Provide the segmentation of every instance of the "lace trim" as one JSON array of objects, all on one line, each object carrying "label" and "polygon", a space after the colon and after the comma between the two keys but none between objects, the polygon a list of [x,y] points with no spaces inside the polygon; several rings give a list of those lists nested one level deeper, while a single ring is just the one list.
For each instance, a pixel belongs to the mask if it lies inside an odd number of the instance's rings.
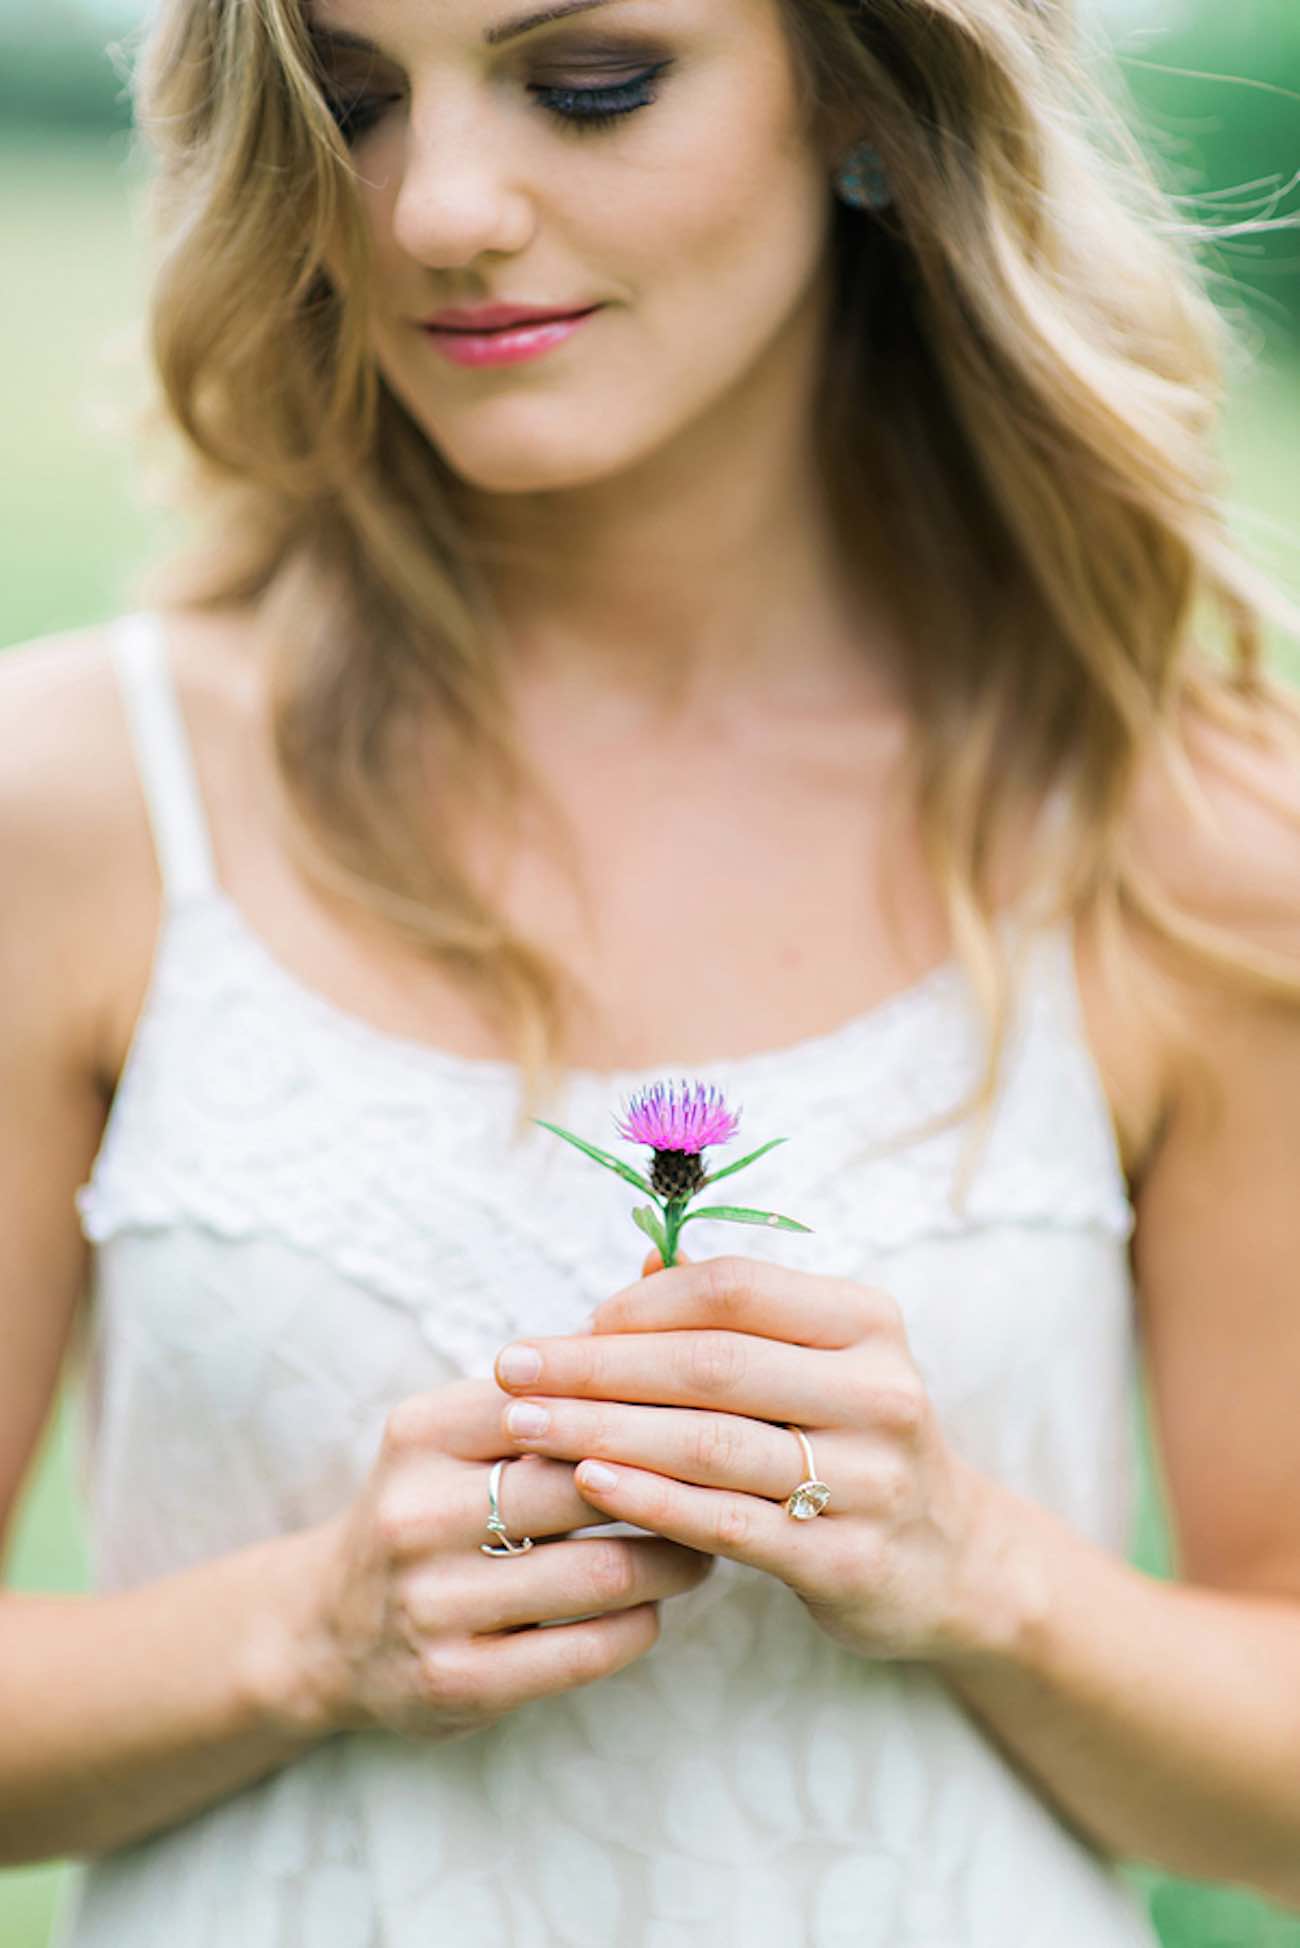
[{"label": "lace trim", "polygon": [[[111,1119],[89,1180],[75,1195],[85,1237],[98,1246],[121,1233],[191,1224],[233,1241],[268,1237],[320,1258],[379,1297],[414,1311],[437,1347],[471,1359],[502,1330],[546,1330],[538,1305],[571,1321],[574,1289],[599,1299],[609,1288],[609,1265],[627,1266],[636,1193],[539,1130],[513,1148],[514,1073],[509,1064],[480,1063],[387,1036],[269,969],[267,953],[217,899],[173,908]],[[1045,935],[1034,946],[992,1132],[963,1211],[949,1195],[968,1132],[965,1125],[855,1165],[853,1155],[953,1105],[969,1087],[982,1060],[982,1027],[961,970],[948,964],[868,1015],[794,1048],[697,1068],[743,1094],[749,1131],[794,1139],[746,1173],[745,1201],[795,1214],[815,1232],[802,1239],[700,1222],[694,1234],[697,1255],[735,1249],[829,1272],[935,1237],[1001,1224],[1096,1228],[1125,1239],[1134,1225],[1104,1095],[1080,1029],[1068,937]],[[579,1072],[565,1108],[572,1126],[604,1142],[618,1078]],[[527,1319],[511,1310],[512,1264],[525,1275]],[[485,1320],[485,1290],[500,1308]]]}]

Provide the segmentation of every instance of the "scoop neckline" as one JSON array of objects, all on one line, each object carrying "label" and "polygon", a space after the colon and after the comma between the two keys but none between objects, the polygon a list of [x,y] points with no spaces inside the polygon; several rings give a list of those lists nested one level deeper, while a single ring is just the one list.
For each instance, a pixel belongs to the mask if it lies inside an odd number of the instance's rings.
[{"label": "scoop neckline", "polygon": [[[968,981],[960,956],[952,954],[923,972],[917,979],[829,1029],[771,1048],[687,1063],[671,1058],[647,1067],[603,1070],[577,1066],[565,1067],[565,1078],[574,1088],[603,1093],[626,1093],[668,1077],[683,1076],[733,1084],[762,1080],[796,1066],[819,1063],[874,1032],[935,991]],[[212,887],[200,898],[172,907],[172,919],[207,908],[219,914],[231,934],[269,979],[306,1011],[348,1040],[403,1062],[429,1068],[466,1084],[518,1085],[519,1064],[506,1058],[470,1056],[388,1030],[331,1000],[282,961],[224,888]],[[1011,909],[998,914],[995,925],[1003,939],[1011,933],[1019,917]]]}]

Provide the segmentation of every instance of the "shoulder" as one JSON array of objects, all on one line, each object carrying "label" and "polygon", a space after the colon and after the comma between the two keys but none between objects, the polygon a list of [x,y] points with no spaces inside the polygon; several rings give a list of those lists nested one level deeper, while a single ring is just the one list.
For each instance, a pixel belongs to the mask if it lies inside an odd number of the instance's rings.
[{"label": "shoulder", "polygon": [[[0,772],[0,818],[10,862],[35,868],[59,866],[93,880],[127,834],[144,832],[144,805],[112,649],[113,620],[0,647],[0,745],[6,757]],[[249,624],[231,618],[170,611],[163,616],[169,663],[186,720],[215,726],[224,715],[235,730],[253,678]]]},{"label": "shoulder", "polygon": [[94,1067],[98,1021],[104,1004],[105,942],[112,935],[122,876],[148,839],[120,708],[107,626],[98,625],[19,642],[0,651],[0,846],[5,862],[5,898],[0,920],[0,975],[7,1018],[21,1020],[26,1034]]},{"label": "shoulder", "polygon": [[[80,1049],[111,1085],[124,1022],[132,1022],[147,979],[161,911],[162,892],[150,825],[112,652],[112,620],[19,642],[0,650],[0,848],[5,864],[5,899],[0,914],[0,976],[11,1015],[20,1004],[41,1012],[28,1025],[34,1033],[46,1028],[65,1048]],[[235,657],[213,654],[239,640],[217,620],[169,611],[164,618],[170,660],[187,720],[218,722]],[[24,1003],[19,990],[29,974],[32,990]]]},{"label": "shoulder", "polygon": [[0,771],[0,820],[11,896],[17,879],[29,898],[39,895],[41,875],[55,874],[60,888],[83,877],[89,883],[112,842],[115,828],[130,800],[131,770],[106,626],[95,626],[20,642],[0,651],[0,745],[5,755]]},{"label": "shoulder", "polygon": [[1177,757],[1152,756],[1138,778],[1130,830],[1132,853],[1158,890],[1203,923],[1231,930],[1246,948],[1254,946],[1292,959],[1300,981],[1300,693],[1294,694],[1294,720],[1280,706],[1258,717],[1258,736],[1199,716],[1187,717]]},{"label": "shoulder", "polygon": [[[100,1076],[111,1086],[147,984],[161,914],[162,891],[153,839],[113,655],[114,620],[16,643],[0,651],[0,846],[5,862],[5,902],[0,914],[0,933],[38,975],[39,1005],[68,1046],[88,1041]],[[169,609],[162,614],[169,661],[191,745],[205,764],[221,766],[246,740],[249,701],[257,682],[252,618]],[[12,951],[0,977],[14,976]]]},{"label": "shoulder", "polygon": [[1176,1127],[1207,1128],[1235,1103],[1242,1110],[1300,1053],[1300,698],[1259,712],[1252,729],[1188,715],[1174,751],[1151,756],[1138,778],[1126,840],[1130,865],[1141,877],[1145,899],[1193,939],[1201,939],[1240,964],[1241,973],[1170,945],[1149,918],[1136,918],[1128,939],[1162,1006],[1167,1030],[1161,1039],[1165,1142]]},{"label": "shoulder", "polygon": [[1260,713],[1259,736],[1187,711],[1166,746],[1148,751],[1139,766],[1118,837],[1128,890],[1103,925],[1103,901],[1090,899],[1077,914],[1078,970],[1089,1038],[1110,1103],[1130,1188],[1145,1185],[1158,1158],[1166,1154],[1175,1122],[1183,1128],[1250,1066],[1265,1068],[1300,1017],[1270,1004],[1258,984],[1215,968],[1213,960],[1170,943],[1164,921],[1192,940],[1212,941],[1236,959],[1280,969],[1300,1005],[1300,699],[1291,719],[1284,696],[1281,706]]}]

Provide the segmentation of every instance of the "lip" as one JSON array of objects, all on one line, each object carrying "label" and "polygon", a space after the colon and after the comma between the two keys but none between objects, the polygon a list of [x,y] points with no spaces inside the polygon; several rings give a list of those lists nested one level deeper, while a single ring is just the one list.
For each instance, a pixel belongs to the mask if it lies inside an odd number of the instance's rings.
[{"label": "lip", "polygon": [[538,357],[574,336],[601,306],[568,315],[545,312],[520,319],[517,307],[512,322],[487,329],[452,328],[444,324],[423,327],[432,345],[449,361],[463,367],[480,368],[513,365]]},{"label": "lip", "polygon": [[533,306],[497,303],[473,308],[447,308],[421,321],[426,329],[483,332],[515,326],[572,318],[595,307],[565,305]]}]

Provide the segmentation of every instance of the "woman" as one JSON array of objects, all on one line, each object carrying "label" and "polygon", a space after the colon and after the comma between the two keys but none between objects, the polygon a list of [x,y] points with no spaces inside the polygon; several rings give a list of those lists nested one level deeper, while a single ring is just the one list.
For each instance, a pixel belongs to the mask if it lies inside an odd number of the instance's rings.
[{"label": "woman", "polygon": [[[1116,1860],[1133,1856],[1300,1904],[1294,1720],[1300,1616],[1293,1160],[1300,1127],[1300,709],[1258,663],[1265,590],[1226,539],[1211,443],[1227,340],[1168,207],[1087,77],[1063,10],[1016,0],[595,0],[512,17],[494,0],[163,1],[140,52],[137,116],[159,156],[151,349],[204,533],[116,624],[11,652],[0,675],[6,762],[4,1493],[13,1500],[88,1296],[85,1466],[96,1590],[74,1601],[12,1595],[0,1615],[0,1802],[6,1859],[82,1856],[60,1939],[77,1947],[834,1943],[924,1948],[1154,1939]],[[628,1196],[530,1119],[608,1143],[610,1114],[665,1075],[721,1092],[758,1146],[746,1194],[811,1226],[805,1237],[701,1227],[683,1264],[631,1257]],[[1147,1359],[1184,1580],[1165,1586],[1128,1567],[1130,1381]],[[813,1469],[830,1492],[821,1513],[785,1501]]]}]

